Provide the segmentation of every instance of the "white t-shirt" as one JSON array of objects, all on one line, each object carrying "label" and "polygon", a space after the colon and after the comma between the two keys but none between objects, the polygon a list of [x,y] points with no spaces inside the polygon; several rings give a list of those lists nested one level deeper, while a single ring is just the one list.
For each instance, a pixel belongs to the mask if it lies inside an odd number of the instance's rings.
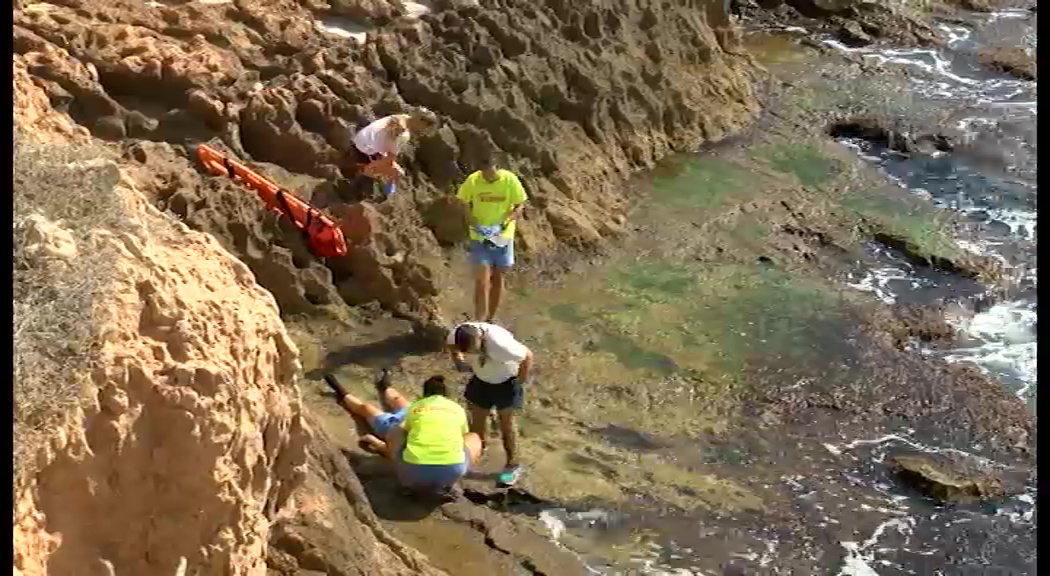
[{"label": "white t-shirt", "polygon": [[408,140],[410,136],[407,130],[401,133],[396,140],[391,140],[387,128],[391,121],[396,121],[397,115],[391,115],[375,121],[361,129],[354,135],[353,142],[356,148],[363,153],[370,156],[381,154],[398,154],[401,148]]},{"label": "white t-shirt", "polygon": [[[497,325],[480,322],[463,322],[460,326],[467,325],[474,326],[481,330],[484,344],[477,360],[471,359],[471,363],[474,374],[479,380],[488,383],[496,384],[504,382],[512,377],[517,376],[520,364],[527,356],[528,348],[516,340],[514,336],[507,330]],[[450,331],[447,340],[447,345],[455,346],[455,334],[457,326]]]}]

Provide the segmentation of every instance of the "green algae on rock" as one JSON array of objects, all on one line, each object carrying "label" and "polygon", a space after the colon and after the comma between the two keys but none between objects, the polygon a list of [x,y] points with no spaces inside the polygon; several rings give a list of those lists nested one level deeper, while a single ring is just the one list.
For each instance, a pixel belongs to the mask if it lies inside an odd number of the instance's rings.
[{"label": "green algae on rock", "polygon": [[802,185],[808,187],[814,187],[824,183],[836,176],[841,168],[837,161],[822,154],[819,149],[811,144],[783,144],[771,146],[761,152],[768,160],[772,167],[782,172],[794,174]]}]

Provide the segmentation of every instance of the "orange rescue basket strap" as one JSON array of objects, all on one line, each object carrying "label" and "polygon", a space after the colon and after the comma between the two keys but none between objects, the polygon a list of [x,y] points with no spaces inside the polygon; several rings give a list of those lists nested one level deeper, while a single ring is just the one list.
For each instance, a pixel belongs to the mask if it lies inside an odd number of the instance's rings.
[{"label": "orange rescue basket strap", "polygon": [[[302,232],[305,240],[313,253],[322,258],[342,256],[347,253],[347,245],[341,229],[331,218],[326,217],[322,212],[244,166],[210,147],[203,144],[198,146],[197,155],[202,163],[218,175],[224,171],[226,176],[241,183],[256,192],[267,207],[278,211],[288,218],[296,228]],[[301,206],[305,222],[300,222],[292,205],[292,201]]]}]

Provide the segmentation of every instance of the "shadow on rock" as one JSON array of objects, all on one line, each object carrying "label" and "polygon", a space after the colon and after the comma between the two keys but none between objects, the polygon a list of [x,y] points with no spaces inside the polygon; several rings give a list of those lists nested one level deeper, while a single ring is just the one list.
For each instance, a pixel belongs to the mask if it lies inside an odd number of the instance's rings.
[{"label": "shadow on rock", "polygon": [[446,497],[438,496],[408,495],[398,482],[391,464],[381,457],[343,450],[343,453],[358,476],[373,510],[378,517],[386,520],[400,522],[421,520],[431,515],[435,510],[448,501]]},{"label": "shadow on rock", "polygon": [[369,368],[378,368],[395,365],[405,356],[429,353],[435,351],[431,340],[415,332],[395,335],[382,340],[356,345],[350,345],[329,352],[324,359],[324,364],[321,369],[313,370],[306,374],[307,379],[320,380],[325,374],[339,367],[350,365],[357,365]]}]

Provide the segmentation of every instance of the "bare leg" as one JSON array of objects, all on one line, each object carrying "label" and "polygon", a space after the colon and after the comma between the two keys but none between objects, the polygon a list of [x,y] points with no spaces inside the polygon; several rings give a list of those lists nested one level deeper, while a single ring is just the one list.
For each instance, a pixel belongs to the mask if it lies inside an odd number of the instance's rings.
[{"label": "bare leg", "polygon": [[504,285],[504,270],[494,266],[491,270],[491,276],[489,288],[489,293],[486,322],[491,322],[496,313],[501,301],[502,292]]},{"label": "bare leg", "polygon": [[395,162],[395,156],[389,155],[380,158],[369,163],[362,169],[362,173],[367,176],[380,179],[386,182],[397,181],[399,174],[402,170]]},{"label": "bare leg", "polygon": [[409,402],[405,397],[392,387],[386,389],[382,392],[380,400],[383,406],[388,412],[396,412],[410,405]]},{"label": "bare leg", "polygon": [[385,458],[389,458],[388,454],[387,443],[370,433],[368,434],[362,435],[358,442],[358,446],[363,450],[367,452],[381,456]]},{"label": "bare leg", "polygon": [[480,436],[472,432],[470,432],[464,436],[464,442],[470,458],[468,465],[473,466],[477,464],[480,460],[483,448],[483,444]]},{"label": "bare leg", "polygon": [[487,421],[490,410],[468,403],[469,418],[470,420],[469,424],[470,432],[476,435],[481,443],[481,451],[483,451],[486,440],[487,426]]},{"label": "bare leg", "polygon": [[499,423],[502,441],[507,460],[507,466],[517,465],[516,432],[514,422],[515,409],[498,410]]},{"label": "bare leg", "polygon": [[372,433],[371,425],[369,421],[366,420],[362,417],[356,414],[351,413],[352,419],[355,425],[355,429],[359,438]]},{"label": "bare leg", "polygon": [[345,394],[340,400],[340,405],[348,412],[352,415],[359,417],[370,424],[374,417],[384,413],[380,407],[365,402],[351,394]]},{"label": "bare leg", "polygon": [[387,448],[383,455],[389,460],[394,461],[399,458],[405,439],[405,432],[401,425],[390,427],[384,439]]},{"label": "bare leg", "polygon": [[488,307],[490,280],[490,267],[485,265],[476,265],[475,270],[475,319],[479,321],[484,321],[489,318]]}]

